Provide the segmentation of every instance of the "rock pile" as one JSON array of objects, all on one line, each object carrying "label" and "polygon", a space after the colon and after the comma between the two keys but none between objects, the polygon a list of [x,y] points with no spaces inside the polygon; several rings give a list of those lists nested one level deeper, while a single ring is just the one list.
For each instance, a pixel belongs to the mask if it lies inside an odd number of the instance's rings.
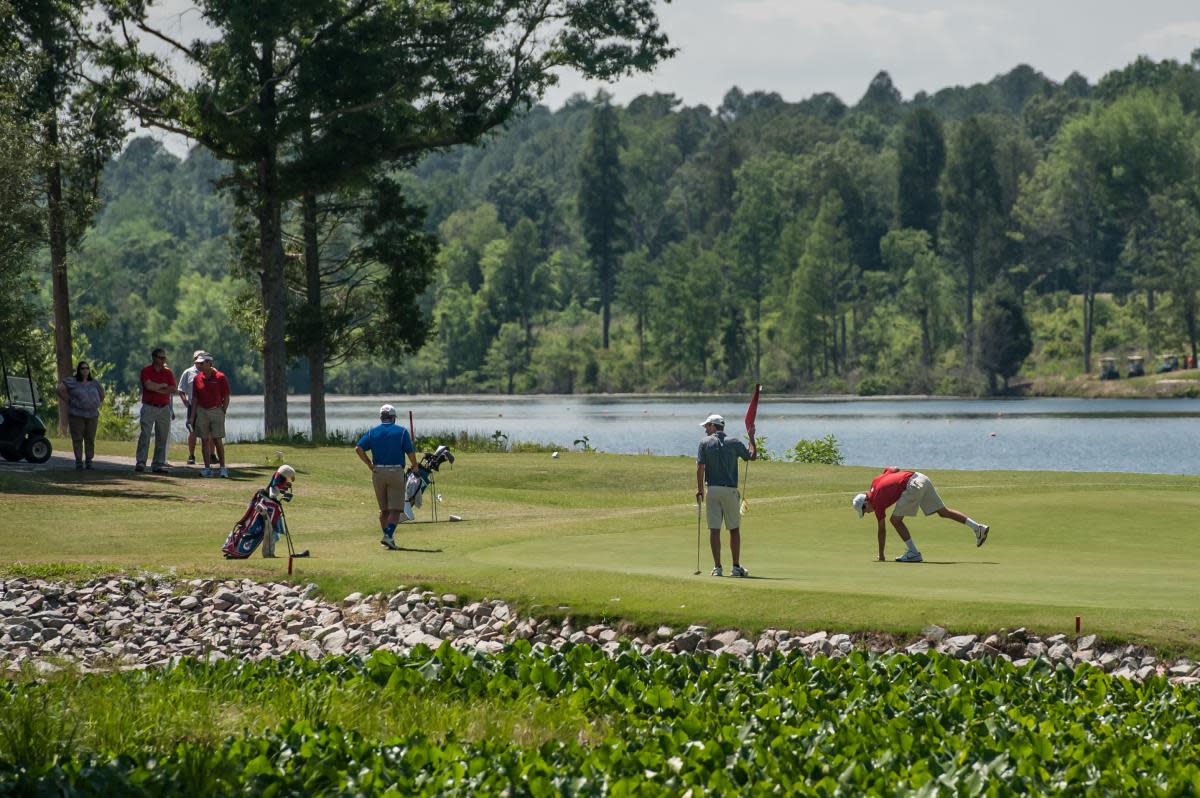
[{"label": "rock pile", "polygon": [[1103,647],[1093,634],[1071,640],[1062,634],[1041,638],[1020,628],[984,636],[952,635],[939,627],[929,627],[920,638],[905,645],[868,636],[768,629],[752,640],[732,630],[712,632],[699,625],[677,631],[665,625],[638,636],[630,628],[599,623],[576,626],[569,617],[559,621],[518,616],[504,601],[460,602],[456,595],[402,587],[389,595],[350,595],[337,605],[316,597],[316,586],[204,579],[176,582],[149,577],[97,579],[81,585],[20,578],[0,580],[0,665],[14,671],[29,665],[42,672],[53,672],[64,662],[74,662],[86,669],[161,665],[176,657],[263,659],[297,651],[311,657],[341,654],[365,655],[376,649],[406,650],[420,644],[436,647],[445,642],[493,653],[517,638],[558,649],[566,643],[597,645],[611,654],[630,644],[641,651],[726,653],[740,657],[777,651],[841,657],[854,650],[923,652],[933,650],[966,660],[990,656],[1022,663],[1038,656],[1056,663],[1088,662],[1118,676],[1137,680],[1163,673],[1176,683],[1200,684],[1200,665],[1187,660],[1161,662],[1149,651],[1133,646]]}]

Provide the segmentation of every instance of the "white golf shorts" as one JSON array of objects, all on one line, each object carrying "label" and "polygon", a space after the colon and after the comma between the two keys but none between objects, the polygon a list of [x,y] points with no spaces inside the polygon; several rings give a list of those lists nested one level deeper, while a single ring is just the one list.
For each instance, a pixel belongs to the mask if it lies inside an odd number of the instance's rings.
[{"label": "white golf shorts", "polygon": [[740,529],[740,494],[736,488],[725,486],[713,486],[709,485],[706,492],[706,501],[708,528],[713,529],[721,529],[723,519],[727,529]]},{"label": "white golf shorts", "polygon": [[928,477],[916,471],[910,479],[904,491],[896,503],[892,512],[893,516],[907,517],[917,515],[918,509],[926,515],[933,514],[946,506],[943,502]]}]

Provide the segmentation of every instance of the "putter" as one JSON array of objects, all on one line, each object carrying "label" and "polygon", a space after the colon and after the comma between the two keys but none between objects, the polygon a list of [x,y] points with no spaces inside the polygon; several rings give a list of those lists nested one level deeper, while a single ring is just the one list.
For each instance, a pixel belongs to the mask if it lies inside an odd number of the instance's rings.
[{"label": "putter", "polygon": [[696,556],[696,570],[694,571],[694,575],[700,575],[701,572],[700,567],[701,531],[701,503],[699,499],[697,499],[697,533]]}]

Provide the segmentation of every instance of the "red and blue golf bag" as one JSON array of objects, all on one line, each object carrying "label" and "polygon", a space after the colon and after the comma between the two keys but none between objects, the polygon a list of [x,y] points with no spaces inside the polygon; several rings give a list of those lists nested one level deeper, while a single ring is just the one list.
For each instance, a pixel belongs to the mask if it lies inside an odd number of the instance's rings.
[{"label": "red and blue golf bag", "polygon": [[294,470],[284,465],[274,475],[268,487],[258,490],[251,499],[245,512],[228,535],[222,549],[226,559],[247,559],[266,540],[263,557],[274,557],[274,543],[281,535],[286,534],[286,524],[281,502],[290,500],[292,496],[289,489],[294,478]]}]

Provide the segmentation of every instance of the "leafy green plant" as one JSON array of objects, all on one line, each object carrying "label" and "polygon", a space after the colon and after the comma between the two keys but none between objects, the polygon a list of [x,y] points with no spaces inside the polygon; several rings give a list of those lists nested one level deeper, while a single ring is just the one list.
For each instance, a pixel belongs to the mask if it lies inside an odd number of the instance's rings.
[{"label": "leafy green plant", "polygon": [[573,443],[574,446],[580,447],[583,452],[593,452],[596,450],[591,446],[589,436],[585,435],[580,438],[575,440]]},{"label": "leafy green plant", "polygon": [[139,394],[135,391],[126,392],[106,391],[99,412],[97,424],[96,437],[101,440],[124,441],[132,441],[137,432],[138,421],[133,412],[133,408],[140,400]]},{"label": "leafy green plant", "polygon": [[823,438],[815,439],[800,439],[787,453],[787,459],[792,462],[812,464],[837,465],[844,465],[844,457],[836,438],[832,433]]}]

